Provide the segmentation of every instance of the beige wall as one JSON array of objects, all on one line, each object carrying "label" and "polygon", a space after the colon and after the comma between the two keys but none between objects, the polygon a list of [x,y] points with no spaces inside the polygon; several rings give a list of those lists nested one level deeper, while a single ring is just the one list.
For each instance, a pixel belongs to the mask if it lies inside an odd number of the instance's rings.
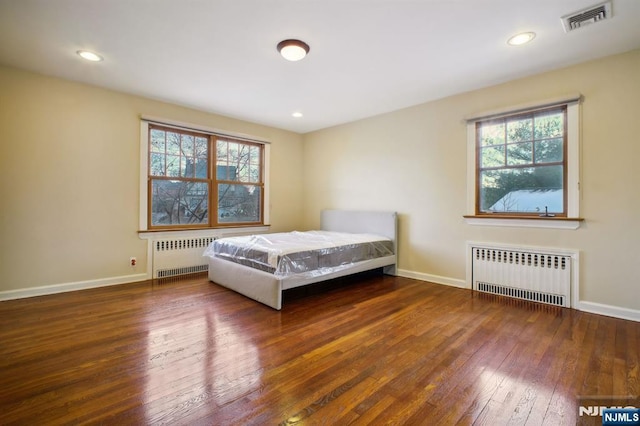
[{"label": "beige wall", "polygon": [[[305,226],[318,226],[318,213],[321,208],[382,209],[399,211],[400,216],[399,269],[456,280],[465,280],[465,241],[481,241],[575,249],[581,250],[580,300],[640,311],[640,190],[636,187],[640,181],[640,139],[638,135],[638,121],[640,117],[640,49],[631,52],[447,98],[391,113],[304,135],[304,186]],[[506,228],[467,225],[462,217],[466,212],[467,153],[465,115],[553,98],[572,93],[582,93],[582,173],[581,214],[587,221],[577,230]]]},{"label": "beige wall", "polygon": [[146,241],[138,239],[139,199],[139,153],[140,115],[144,114],[257,136],[271,141],[271,222],[273,231],[291,230],[300,226],[302,218],[302,137],[297,134],[138,97],[7,68],[0,66],[0,292],[5,291],[127,276],[134,273],[128,265],[129,257],[134,256],[140,261],[136,273],[146,272]]},{"label": "beige wall", "polygon": [[[146,241],[138,239],[139,115],[145,114],[259,136],[272,141],[271,174],[271,212],[272,232],[317,227],[321,208],[392,209],[400,213],[400,269],[459,281],[465,278],[465,241],[483,241],[577,249],[581,250],[581,300],[640,311],[640,251],[637,247],[640,237],[640,193],[635,186],[640,180],[640,144],[636,131],[640,108],[640,50],[628,53],[452,97],[301,136],[297,134],[151,100],[7,68],[0,67],[0,292],[131,275],[128,258],[135,255],[139,260],[138,273],[146,270]],[[462,217],[466,209],[466,129],[464,117],[474,113],[574,93],[582,93],[582,185],[581,214],[587,221],[577,230],[564,230],[476,227],[467,225]]]}]

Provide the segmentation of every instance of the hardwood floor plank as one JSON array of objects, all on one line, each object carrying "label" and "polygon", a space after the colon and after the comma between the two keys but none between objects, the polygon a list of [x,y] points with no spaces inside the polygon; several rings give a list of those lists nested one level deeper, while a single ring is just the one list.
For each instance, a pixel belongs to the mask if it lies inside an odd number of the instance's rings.
[{"label": "hardwood floor plank", "polygon": [[611,318],[397,277],[367,274],[286,293],[284,308],[279,312],[207,281],[206,275],[129,284],[0,303],[0,424],[210,425],[321,424],[525,424],[529,425],[574,424],[584,421],[578,416],[579,396],[639,395],[640,323]]}]

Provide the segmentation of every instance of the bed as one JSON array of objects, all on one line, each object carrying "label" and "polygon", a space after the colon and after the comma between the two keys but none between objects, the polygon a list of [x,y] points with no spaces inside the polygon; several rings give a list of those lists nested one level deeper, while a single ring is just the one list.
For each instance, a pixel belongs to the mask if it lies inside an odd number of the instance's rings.
[{"label": "bed", "polygon": [[278,310],[282,309],[282,298],[284,290],[380,268],[387,274],[395,276],[397,256],[397,214],[393,212],[379,212],[336,210],[322,210],[321,215],[321,229],[315,231],[253,235],[249,236],[220,238],[212,242],[203,253],[209,264],[209,280]]}]

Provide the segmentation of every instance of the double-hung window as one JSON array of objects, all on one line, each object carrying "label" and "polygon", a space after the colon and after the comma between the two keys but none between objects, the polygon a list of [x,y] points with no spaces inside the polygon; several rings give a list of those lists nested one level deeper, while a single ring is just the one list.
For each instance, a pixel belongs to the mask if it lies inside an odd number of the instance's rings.
[{"label": "double-hung window", "polygon": [[579,110],[580,95],[560,101],[544,103],[540,105],[484,114],[468,119],[470,192],[469,197],[469,217],[562,218],[578,218],[579,196]]},{"label": "double-hung window", "polygon": [[146,216],[147,229],[180,229],[259,225],[264,225],[265,161],[265,143],[211,133],[152,123],[145,123],[147,142]]},{"label": "double-hung window", "polygon": [[476,123],[477,158],[476,181],[477,214],[496,213],[505,213],[522,215],[541,214],[552,214],[566,217],[566,106],[554,108],[480,121]]}]

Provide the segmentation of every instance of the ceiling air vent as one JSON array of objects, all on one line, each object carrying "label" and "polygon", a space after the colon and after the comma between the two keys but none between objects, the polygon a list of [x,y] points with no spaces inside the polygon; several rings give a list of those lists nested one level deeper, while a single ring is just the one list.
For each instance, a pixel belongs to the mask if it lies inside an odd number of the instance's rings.
[{"label": "ceiling air vent", "polygon": [[611,18],[612,14],[611,5],[610,1],[583,10],[566,15],[561,18],[564,29],[566,33],[603,20]]}]

